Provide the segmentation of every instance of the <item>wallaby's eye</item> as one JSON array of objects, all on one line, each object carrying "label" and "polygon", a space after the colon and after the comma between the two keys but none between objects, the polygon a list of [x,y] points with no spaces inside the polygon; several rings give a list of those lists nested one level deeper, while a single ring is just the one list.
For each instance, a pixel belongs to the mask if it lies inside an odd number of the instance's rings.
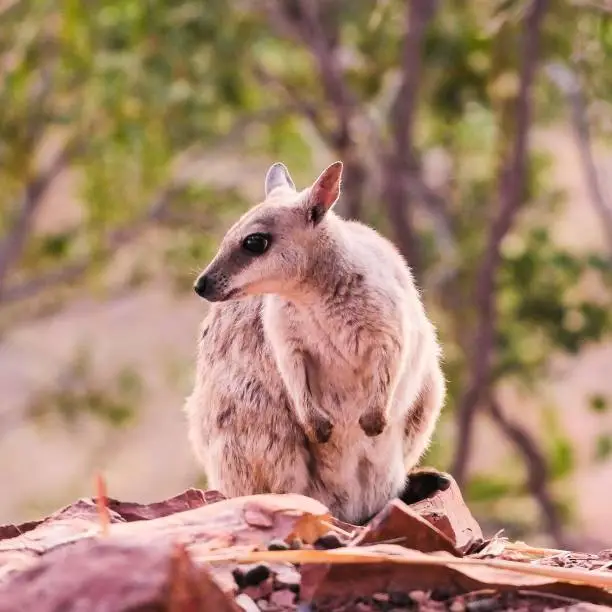
[{"label": "wallaby's eye", "polygon": [[249,234],[243,241],[242,244],[242,248],[250,253],[259,255],[264,253],[268,248],[270,243],[270,239],[268,235],[260,233]]}]

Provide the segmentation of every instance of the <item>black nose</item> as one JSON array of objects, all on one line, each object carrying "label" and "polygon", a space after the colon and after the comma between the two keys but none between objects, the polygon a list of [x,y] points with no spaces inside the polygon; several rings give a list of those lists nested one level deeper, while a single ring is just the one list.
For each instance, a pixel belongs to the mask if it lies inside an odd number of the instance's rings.
[{"label": "black nose", "polygon": [[206,297],[207,293],[207,287],[210,287],[210,283],[206,275],[201,275],[196,281],[194,285],[194,291],[201,297]]}]

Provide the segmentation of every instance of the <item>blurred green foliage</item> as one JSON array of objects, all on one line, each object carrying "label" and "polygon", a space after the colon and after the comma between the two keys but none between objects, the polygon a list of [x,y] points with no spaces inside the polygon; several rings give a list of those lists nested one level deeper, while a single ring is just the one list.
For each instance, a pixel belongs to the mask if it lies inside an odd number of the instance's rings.
[{"label": "blurred green foliage", "polygon": [[28,414],[35,420],[41,422],[59,418],[60,425],[76,429],[82,419],[88,417],[105,422],[116,428],[123,427],[133,422],[136,416],[137,407],[142,395],[142,384],[139,374],[129,367],[116,372],[110,381],[101,381],[96,376],[92,366],[91,347],[81,347],[64,369],[58,382],[49,389],[40,391],[28,407]]},{"label": "blurred green foliage", "polygon": [[[336,112],[325,91],[316,55],[299,37],[286,33],[267,12],[268,2],[129,0],[88,3],[77,0],[16,0],[1,9],[0,162],[0,231],[10,237],[18,223],[23,195],[41,171],[40,157],[43,144],[49,155],[67,145],[74,148],[66,165],[79,173],[79,209],[65,228],[29,233],[5,284],[36,283],[43,275],[86,261],[75,287],[80,293],[90,281],[94,286],[117,251],[153,227],[162,229],[155,265],[136,269],[131,281],[137,285],[155,274],[169,274],[180,289],[189,287],[196,272],[213,255],[217,237],[236,215],[262,195],[253,192],[249,164],[281,158],[301,181],[310,180],[337,151],[327,138],[339,127]],[[427,266],[422,275],[425,299],[442,333],[449,386],[448,418],[465,383],[470,329],[478,325],[473,300],[474,279],[497,200],[497,173],[515,126],[510,107],[516,96],[522,22],[528,1],[450,1],[441,3],[425,39],[414,148],[418,168],[426,167],[429,154],[442,151],[447,170],[438,189],[457,251],[450,280],[435,284],[428,273],[444,263],[436,225],[426,213],[416,220]],[[492,390],[509,381],[536,395],[556,353],[577,354],[589,343],[600,342],[612,329],[611,257],[595,251],[575,252],[555,241],[553,224],[565,201],[551,183],[549,159],[532,149],[523,213],[504,241],[496,297],[499,311]],[[318,3],[324,36],[341,57],[342,72],[360,110],[377,127],[382,143],[390,138],[387,115],[401,56],[404,2],[397,1],[335,0]],[[612,128],[607,101],[612,93],[612,71],[603,68],[612,56],[611,17],[590,6],[553,0],[544,23],[541,65],[556,60],[572,66],[586,92],[597,137],[609,138]],[[70,420],[82,409],[94,415],[104,413],[117,425],[128,419],[137,386],[120,379],[115,394],[90,388],[89,384],[45,402]],[[380,167],[385,162],[366,132],[357,131],[355,145],[368,170],[367,205],[361,215],[385,231],[389,227],[381,202]],[[569,114],[559,91],[540,71],[535,84],[535,128],[565,119]],[[565,478],[576,465],[571,441],[559,426],[548,421],[545,447],[552,478]],[[517,494],[517,481],[475,474],[467,490],[474,500],[484,501]],[[202,178],[205,167],[182,179],[180,170],[194,161],[217,159],[244,159],[244,170]],[[272,4],[275,16],[299,17],[300,2],[285,0]],[[610,436],[601,437],[594,455],[601,460],[610,454]],[[596,396],[589,405],[595,413],[607,410],[606,398]],[[53,284],[41,282],[41,293],[55,290]],[[426,209],[418,199],[410,206]],[[169,196],[159,205],[160,194]]]}]

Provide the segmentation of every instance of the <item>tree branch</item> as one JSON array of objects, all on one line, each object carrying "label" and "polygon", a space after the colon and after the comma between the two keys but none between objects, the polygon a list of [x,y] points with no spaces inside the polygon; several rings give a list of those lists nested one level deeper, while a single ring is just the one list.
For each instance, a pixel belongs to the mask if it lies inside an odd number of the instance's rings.
[{"label": "tree branch", "polygon": [[399,88],[390,110],[389,125],[392,141],[389,152],[384,156],[383,182],[383,196],[392,225],[396,244],[414,270],[418,274],[420,266],[420,259],[416,233],[414,229],[410,205],[411,192],[415,187],[411,177],[415,168],[413,135],[423,57],[423,46],[426,30],[435,13],[437,3],[433,0],[411,0],[406,2],[405,21],[405,33],[403,43],[401,61],[401,80]]},{"label": "tree branch", "polygon": [[579,8],[590,9],[603,14],[612,14],[612,0],[573,0],[572,4]]},{"label": "tree branch", "polygon": [[410,199],[420,202],[432,221],[436,243],[436,247],[441,257],[438,266],[428,272],[428,285],[440,288],[456,276],[458,269],[458,263],[459,251],[453,228],[452,218],[448,210],[447,203],[444,198],[426,184],[416,169],[409,174],[409,189]]},{"label": "tree branch", "polygon": [[608,248],[612,254],[612,206],[606,199],[601,183],[593,154],[591,136],[587,116],[587,106],[577,75],[569,68],[560,64],[549,64],[546,70],[550,77],[565,95],[571,110],[571,119],[576,145],[578,150],[589,195],[593,206],[600,218],[606,237]]},{"label": "tree branch", "polygon": [[546,528],[558,546],[564,546],[564,538],[562,525],[558,510],[547,486],[548,472],[546,460],[535,442],[526,430],[506,417],[496,398],[492,394],[487,403],[488,412],[494,422],[513,444],[525,462],[529,489],[541,508]]},{"label": "tree branch", "polygon": [[457,411],[458,431],[458,441],[452,472],[460,486],[464,484],[476,409],[484,391],[490,383],[497,319],[495,296],[497,272],[501,261],[501,242],[510,229],[522,204],[526,180],[527,162],[527,144],[532,112],[531,94],[539,53],[541,27],[549,0],[533,0],[526,17],[521,52],[520,82],[515,109],[515,132],[510,155],[501,168],[498,183],[499,210],[497,216],[493,219],[481,265],[477,273],[475,294],[477,318],[477,326],[474,338],[467,387],[459,402]]},{"label": "tree branch", "polygon": [[[315,61],[321,81],[323,93],[334,114],[335,122],[335,130],[326,129],[315,108],[303,103],[297,107],[311,122],[326,143],[343,162],[345,176],[343,194],[338,206],[340,212],[351,218],[359,218],[362,213],[362,205],[366,171],[354,135],[354,119],[360,110],[358,100],[348,85],[338,58],[338,48],[336,42],[339,38],[337,27],[325,27],[320,3],[315,0],[296,0],[290,3],[265,2],[269,21],[282,34],[299,40],[311,53]],[[292,92],[283,85],[290,94],[294,103],[304,97],[298,93]]]},{"label": "tree branch", "polygon": [[[110,232],[104,239],[102,253],[113,253],[138,237],[145,228],[152,222],[188,223],[193,226],[194,218],[186,219],[172,215],[167,211],[172,199],[181,191],[179,187],[172,186],[161,190],[143,215],[134,221]],[[0,298],[0,306],[5,305],[34,297],[48,289],[75,281],[82,277],[95,262],[97,254],[89,254],[81,258],[58,267],[35,278],[7,287]]]},{"label": "tree branch", "polygon": [[0,3],[0,16],[2,16],[7,12],[9,11],[21,2],[21,0],[1,0]]},{"label": "tree branch", "polygon": [[[331,46],[322,23],[320,11],[320,3],[315,0],[297,0],[302,18],[294,21],[301,35],[302,41],[311,51],[317,63],[322,79],[322,84],[327,98],[335,108],[339,125],[339,130],[345,133],[338,137],[349,139],[351,117],[358,106],[358,102],[346,83],[344,75],[338,61],[337,48]],[[337,33],[334,33],[334,39],[338,38]]]},{"label": "tree branch", "polygon": [[0,245],[0,302],[3,298],[8,273],[21,257],[31,230],[34,218],[39,209],[48,190],[61,171],[65,168],[76,150],[76,144],[71,141],[57,153],[46,169],[34,177],[26,186],[20,201],[16,207],[17,213]]},{"label": "tree branch", "polygon": [[320,113],[314,104],[306,100],[302,94],[276,76],[272,74],[259,64],[254,64],[252,70],[254,75],[261,84],[266,87],[272,87],[288,99],[288,110],[294,110],[302,115],[310,122],[326,145],[333,147],[335,146],[332,132],[325,126]]},{"label": "tree branch", "polygon": [[[75,137],[71,135],[43,170],[31,177],[25,185],[20,201],[15,205],[16,214],[6,231],[6,235],[0,244],[0,300],[1,300],[7,277],[10,270],[22,256],[35,217],[49,188],[74,155],[79,145]],[[58,58],[58,48],[53,45],[48,31],[51,26],[45,26],[46,22],[41,25],[41,32],[28,33],[28,42],[36,40],[45,59],[40,67],[40,74],[28,105],[24,138],[22,144],[30,154],[34,155],[47,130],[47,116],[46,107],[53,88],[53,76],[52,67]],[[29,46],[27,42],[24,46],[24,55]]]}]

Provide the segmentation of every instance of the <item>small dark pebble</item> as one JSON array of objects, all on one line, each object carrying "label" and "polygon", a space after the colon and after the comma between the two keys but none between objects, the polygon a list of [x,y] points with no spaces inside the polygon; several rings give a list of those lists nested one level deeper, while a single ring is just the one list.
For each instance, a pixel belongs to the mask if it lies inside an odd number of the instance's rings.
[{"label": "small dark pebble", "polygon": [[339,548],[344,545],[338,536],[334,532],[330,532],[317,539],[314,543],[314,548],[318,550],[327,550]]},{"label": "small dark pebble", "polygon": [[234,578],[235,582],[239,589],[240,589],[244,588],[245,584],[244,577],[244,573],[240,568],[236,568],[232,570],[232,574]]},{"label": "small dark pebble", "polygon": [[407,593],[399,591],[392,591],[389,593],[390,599],[390,603],[396,606],[407,606],[412,605],[413,601]]},{"label": "small dark pebble", "polygon": [[298,596],[300,595],[301,584],[292,584],[287,587],[287,588]]},{"label": "small dark pebble", "polygon": [[431,600],[441,602],[446,600],[455,595],[456,591],[454,593],[451,589],[445,588],[439,588],[433,590],[430,595]]},{"label": "small dark pebble", "polygon": [[256,586],[265,580],[270,576],[270,568],[264,564],[260,564],[253,567],[243,574],[243,586]]},{"label": "small dark pebble", "polygon": [[492,597],[466,603],[466,609],[470,612],[492,612],[497,610],[501,610],[503,607],[498,598]]},{"label": "small dark pebble", "polygon": [[284,551],[289,549],[289,547],[285,541],[276,539],[278,540],[273,540],[269,543],[268,548],[269,551]]}]

